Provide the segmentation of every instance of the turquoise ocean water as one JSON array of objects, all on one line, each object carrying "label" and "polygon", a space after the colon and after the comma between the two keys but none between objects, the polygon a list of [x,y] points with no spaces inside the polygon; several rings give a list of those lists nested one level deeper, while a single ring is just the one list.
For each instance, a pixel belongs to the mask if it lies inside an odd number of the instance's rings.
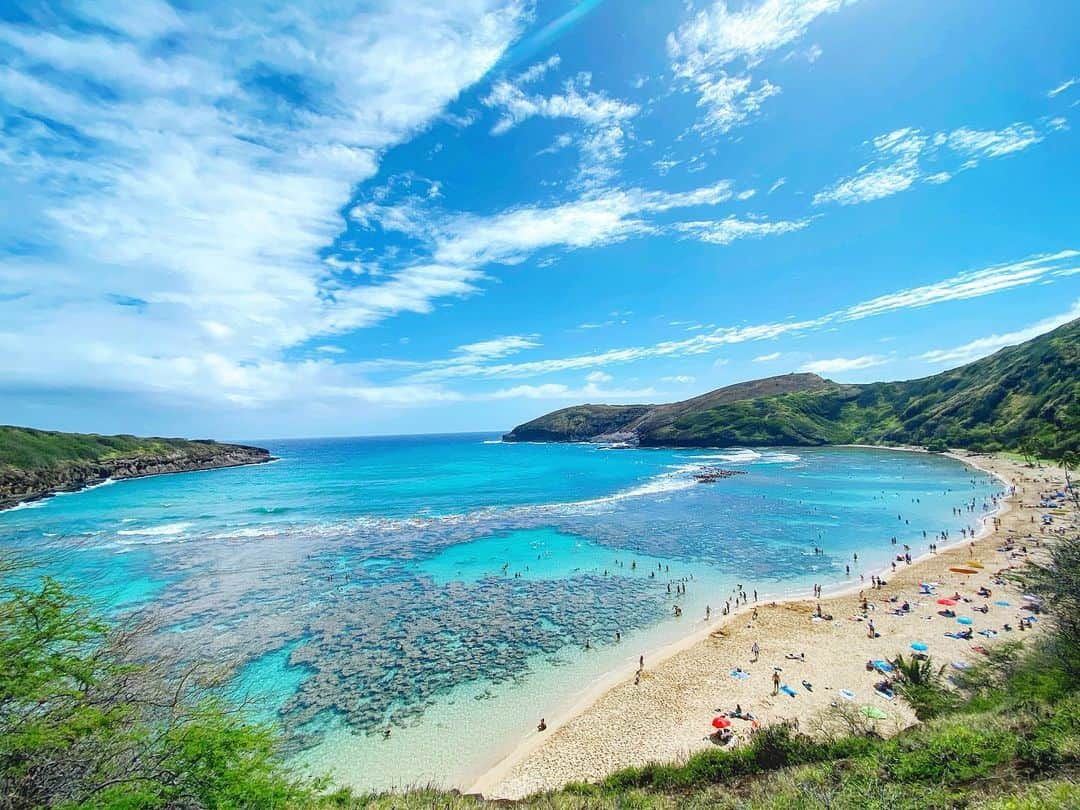
[{"label": "turquoise ocean water", "polygon": [[[624,450],[585,445],[503,444],[494,435],[467,435],[257,442],[282,459],[269,465],[123,481],[0,513],[0,549],[73,584],[113,614],[148,613],[162,629],[148,641],[155,651],[227,665],[236,671],[228,688],[251,699],[254,715],[281,724],[302,760],[360,788],[436,782],[464,786],[532,728],[540,716],[554,717],[606,672],[628,666],[640,655],[701,627],[706,604],[716,613],[738,583],[766,598],[808,592],[813,582],[837,588],[885,568],[901,543],[921,554],[938,533],[976,527],[1001,483],[950,458],[857,448],[750,450]],[[745,473],[703,485],[692,477],[703,466],[719,466]]]}]

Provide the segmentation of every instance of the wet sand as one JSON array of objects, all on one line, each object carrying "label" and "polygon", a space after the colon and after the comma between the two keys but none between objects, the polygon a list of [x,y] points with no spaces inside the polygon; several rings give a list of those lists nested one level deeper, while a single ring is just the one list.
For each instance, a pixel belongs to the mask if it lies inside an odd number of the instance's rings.
[{"label": "wet sand", "polygon": [[[730,616],[698,621],[698,629],[682,641],[646,655],[645,668],[637,684],[634,670],[614,672],[593,687],[563,718],[549,718],[546,732],[530,732],[512,752],[471,787],[489,797],[517,798],[576,780],[594,781],[619,768],[656,761],[675,761],[716,744],[709,739],[711,719],[719,712],[730,712],[738,704],[763,723],[793,720],[809,731],[832,704],[877,707],[887,716],[875,722],[880,733],[891,733],[916,721],[909,708],[898,698],[889,702],[872,689],[883,676],[866,670],[867,661],[910,654],[912,642],[926,643],[929,655],[939,664],[973,662],[981,656],[973,647],[1029,637],[1019,629],[1021,599],[1014,587],[993,582],[998,571],[1023,563],[1024,555],[1000,550],[1010,538],[1032,550],[1053,535],[1042,532],[1037,505],[1040,493],[1062,488],[1065,474],[1055,467],[1033,468],[1006,458],[959,454],[959,458],[1016,486],[1015,494],[1000,500],[999,510],[972,542],[950,535],[948,547],[881,574],[889,584],[874,590],[868,571],[865,584],[817,600],[801,598],[749,605]],[[944,633],[966,629],[954,618],[941,616],[936,600],[957,593],[972,600],[953,607],[958,617],[970,617],[975,634],[972,641],[949,639]],[[781,682],[795,689],[795,696],[773,694],[773,667],[780,667]],[[874,622],[878,636],[871,639],[859,598],[861,588],[871,607],[865,616]],[[970,575],[948,571],[975,559],[985,567]],[[734,718],[733,729],[741,739],[750,733],[751,723]],[[1077,518],[1071,509],[1055,518],[1055,527]],[[937,583],[934,596],[920,595],[921,582]],[[905,616],[890,613],[906,599],[912,608]],[[833,620],[814,619],[817,603]],[[975,595],[980,585],[992,589],[988,600]],[[750,676],[738,679],[729,673],[738,666]],[[986,628],[998,631],[992,639],[977,633]],[[805,653],[805,661],[789,660],[787,654]],[[755,642],[761,649],[756,662],[750,649]],[[850,701],[840,695],[841,688],[855,694]],[[972,609],[988,605],[987,615]]]}]

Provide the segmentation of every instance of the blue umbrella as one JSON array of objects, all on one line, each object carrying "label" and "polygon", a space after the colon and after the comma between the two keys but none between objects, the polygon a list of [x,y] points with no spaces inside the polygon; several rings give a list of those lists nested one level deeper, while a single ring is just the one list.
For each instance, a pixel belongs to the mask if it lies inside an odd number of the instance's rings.
[{"label": "blue umbrella", "polygon": [[913,650],[924,652],[928,650],[928,646],[924,643],[920,642],[914,642],[910,645]]},{"label": "blue umbrella", "polygon": [[999,606],[1009,606],[1009,602],[1005,600],[997,600],[996,599],[995,604]]},{"label": "blue umbrella", "polygon": [[957,622],[964,625],[971,625],[974,621],[968,617],[957,617]]}]

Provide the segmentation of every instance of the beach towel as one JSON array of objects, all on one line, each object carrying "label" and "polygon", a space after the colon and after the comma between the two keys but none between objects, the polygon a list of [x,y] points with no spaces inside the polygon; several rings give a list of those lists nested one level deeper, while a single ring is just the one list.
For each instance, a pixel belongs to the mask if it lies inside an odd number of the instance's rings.
[{"label": "beach towel", "polygon": [[740,670],[734,669],[729,672],[729,675],[736,678],[741,680],[750,678],[750,673]]},{"label": "beach towel", "polygon": [[786,684],[780,687],[780,691],[781,691],[793,698],[797,695],[796,690],[795,690]]},{"label": "beach towel", "polygon": [[840,696],[846,700],[855,700],[855,693],[848,689],[840,689],[839,692]]}]

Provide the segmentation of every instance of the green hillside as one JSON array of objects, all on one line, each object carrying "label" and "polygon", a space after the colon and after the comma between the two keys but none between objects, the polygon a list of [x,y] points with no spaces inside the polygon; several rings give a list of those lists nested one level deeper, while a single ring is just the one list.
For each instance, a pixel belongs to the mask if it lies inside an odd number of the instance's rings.
[{"label": "green hillside", "polygon": [[0,508],[55,492],[76,489],[107,478],[130,478],[139,476],[215,468],[265,462],[271,458],[268,452],[259,448],[200,440],[196,441],[176,438],[143,438],[127,435],[106,436],[95,434],[66,433],[0,425]]},{"label": "green hillside", "polygon": [[20,469],[32,469],[57,466],[73,461],[98,461],[122,457],[157,456],[172,452],[202,453],[217,443],[199,442],[175,438],[141,438],[130,435],[111,435],[68,433],[10,426],[0,426],[0,464]]},{"label": "green hillside", "polygon": [[[754,396],[752,384],[731,387],[697,399],[665,406],[608,406],[614,414],[640,409],[633,417],[624,419],[618,427],[640,445],[713,446],[799,446],[850,443],[901,444],[960,447],[986,451],[1038,449],[1043,455],[1080,450],[1080,321],[1074,321],[1047,334],[965,366],[917,380],[861,385],[842,385],[808,375],[790,375],[793,391]],[[560,424],[589,424],[588,416],[601,405],[564,409],[515,428],[506,439],[551,440],[578,440],[595,437],[559,432]],[[717,402],[714,395],[736,389],[748,393],[744,396],[730,395]]]}]

